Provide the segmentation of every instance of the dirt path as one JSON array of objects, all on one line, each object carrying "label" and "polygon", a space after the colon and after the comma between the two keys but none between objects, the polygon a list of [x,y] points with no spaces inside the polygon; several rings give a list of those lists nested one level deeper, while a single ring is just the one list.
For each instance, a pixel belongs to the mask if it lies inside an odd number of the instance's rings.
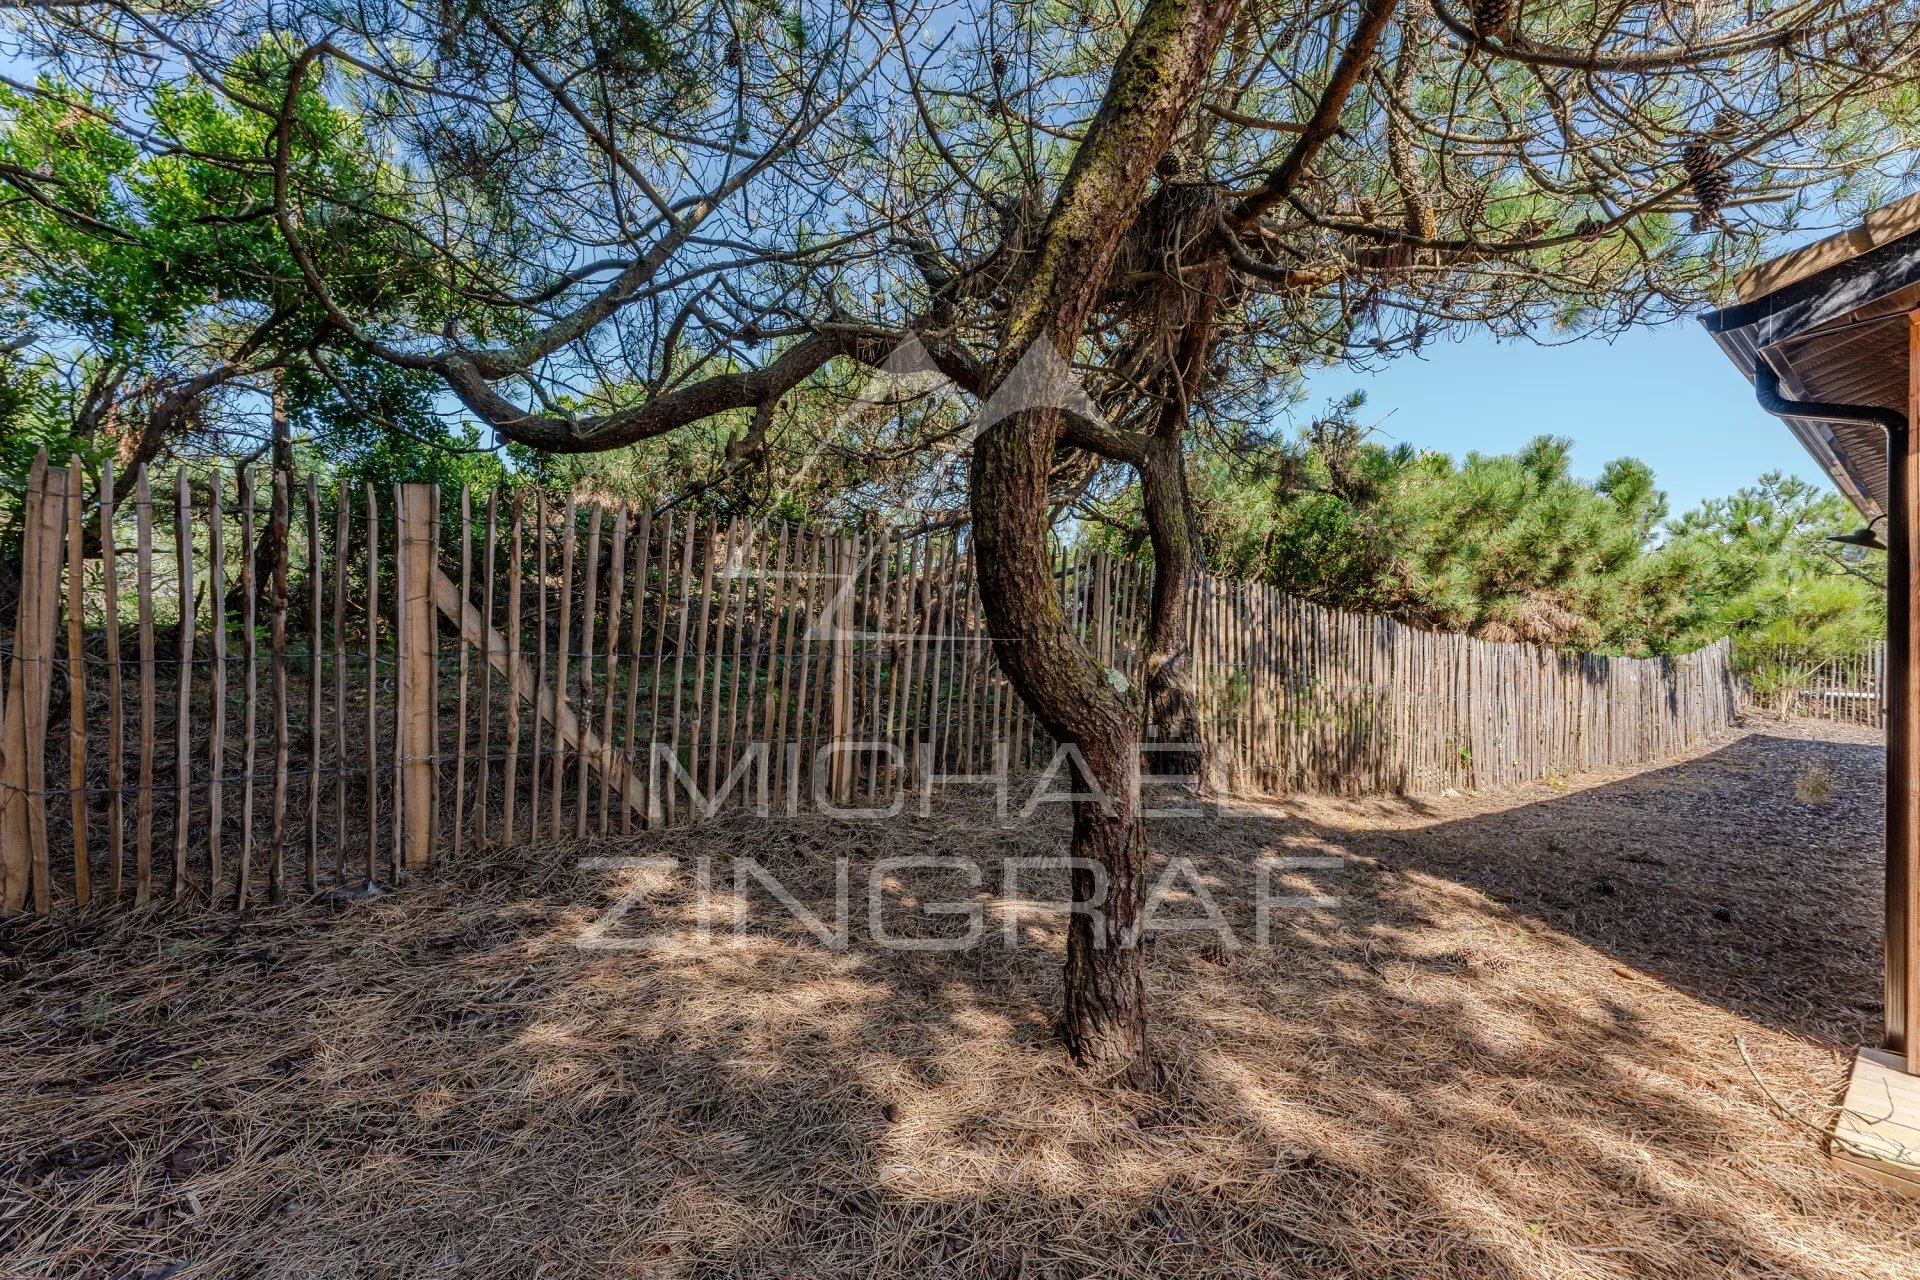
[{"label": "dirt path", "polygon": [[[983,801],[881,822],[735,820],[631,842],[460,869],[446,880],[339,911],[289,907],[240,922],[200,913],[16,925],[0,936],[0,1273],[11,1275],[1318,1277],[1909,1277],[1920,1273],[1920,1211],[1830,1170],[1814,1135],[1775,1106],[1821,1125],[1846,1071],[1842,1049],[1878,1018],[1878,747],[1850,734],[1761,726],[1675,766],[1493,796],[1358,802],[1302,801],[1156,825],[1170,878],[1150,963],[1164,1090],[1117,1095],[1077,1076],[1051,1037],[1062,919],[1014,903],[1057,891],[1057,873],[1025,869],[1007,894],[1006,859],[1043,858],[1065,845],[1060,811],[1002,825]],[[702,941],[691,867],[748,855],[829,924],[840,857],[849,860],[848,945],[828,947],[749,873],[737,904],[725,868],[708,918],[745,925]],[[947,953],[882,947],[875,934],[931,941],[965,933],[972,905],[989,939],[1011,918],[1017,944]],[[650,893],[601,937],[654,936],[647,950],[582,949],[608,904],[642,886]],[[680,858],[684,873],[581,867],[579,854]],[[1825,760],[1836,794],[1823,806],[1796,800],[1795,777]],[[874,867],[898,856],[977,859],[979,883],[962,867]],[[1204,929],[1210,900],[1233,938]],[[1260,907],[1289,892],[1320,902]]]},{"label": "dirt path", "polygon": [[[1376,857],[1474,887],[1666,982],[1786,1031],[1849,1045],[1877,1037],[1881,1007],[1883,745],[1879,735],[1837,724],[1761,721],[1695,758],[1646,771],[1585,775],[1570,785],[1540,785],[1483,797],[1297,807],[1330,830],[1348,832]],[[1823,766],[1831,776],[1831,799],[1805,803],[1795,793],[1802,776]]]}]

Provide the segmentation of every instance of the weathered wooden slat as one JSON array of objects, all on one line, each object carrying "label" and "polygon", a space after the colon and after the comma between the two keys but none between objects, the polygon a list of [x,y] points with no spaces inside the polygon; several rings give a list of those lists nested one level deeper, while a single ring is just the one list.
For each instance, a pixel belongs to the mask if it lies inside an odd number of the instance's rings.
[{"label": "weathered wooden slat", "polygon": [[[561,575],[558,598],[558,636],[555,654],[554,695],[560,705],[568,703],[573,583],[575,568],[576,525],[578,512],[577,497],[570,493],[565,505],[563,521],[558,534],[560,541]],[[556,737],[552,743],[550,836],[555,839],[561,838],[562,830],[566,745]]]},{"label": "weathered wooden slat", "polygon": [[[428,729],[428,762],[427,775],[429,794],[427,856],[430,862],[442,847],[443,763],[440,708],[442,704],[441,672],[442,664],[439,649],[439,630],[433,621],[432,585],[422,582],[421,589],[430,599],[421,609],[426,616],[425,633],[428,679],[426,698]],[[439,484],[429,486],[426,562],[437,573],[440,548],[443,544],[442,495]]]},{"label": "weathered wooden slat", "polygon": [[371,482],[365,485],[366,516],[365,561],[367,597],[366,614],[365,743],[362,755],[366,816],[365,877],[370,886],[378,880],[379,843],[378,686],[380,601],[379,514],[377,490]]},{"label": "weathered wooden slat", "polygon": [[[505,643],[508,669],[517,669],[521,663],[524,540],[523,535],[524,498],[516,492],[513,503]],[[503,777],[502,843],[511,847],[517,840],[516,812],[517,780],[521,732],[520,717],[521,695],[516,687],[510,684],[506,695],[506,741]]]},{"label": "weathered wooden slat", "polygon": [[921,787],[926,786],[921,745],[930,717],[927,692],[935,626],[937,582],[945,567],[945,544],[936,536],[930,535],[924,539],[923,553],[912,583],[913,593],[909,616],[913,627],[904,653],[900,749],[908,778]]},{"label": "weathered wooden slat", "polygon": [[[457,861],[464,851],[466,830],[467,750],[469,711],[469,652],[471,647],[463,637],[457,648],[456,736],[454,766],[453,855]],[[472,556],[472,512],[470,488],[463,484],[460,491],[460,574],[458,586],[460,598],[463,602],[471,599]]]},{"label": "weathered wooden slat", "polygon": [[[599,776],[604,779],[612,767],[610,756],[614,749],[614,725],[616,692],[619,686],[619,664],[622,606],[625,594],[628,518],[627,509],[623,506],[617,509],[614,517],[608,570],[606,662],[600,735],[601,749]],[[608,834],[611,801],[610,789],[602,784],[597,815],[597,833],[602,839]],[[585,781],[583,777],[581,786],[584,813]]]},{"label": "weathered wooden slat", "polygon": [[923,751],[926,758],[926,771],[930,775],[940,771],[944,763],[938,753],[951,721],[951,706],[954,683],[949,669],[952,657],[950,633],[953,624],[954,596],[958,550],[957,541],[948,540],[942,573],[935,583],[934,643],[930,664],[930,712]]},{"label": "weathered wooden slat", "polygon": [[124,874],[124,789],[125,785],[123,679],[121,660],[120,609],[117,548],[114,541],[117,504],[114,467],[110,458],[101,463],[100,494],[100,532],[103,590],[104,655],[107,669],[108,712],[107,775],[107,819],[109,844],[107,874],[109,902],[118,903],[122,893]]},{"label": "weathered wooden slat", "polygon": [[345,622],[347,567],[351,546],[351,488],[342,480],[338,496],[333,553],[334,578],[332,611],[334,690],[334,717],[335,877],[342,881],[346,876],[348,795],[349,782],[347,734],[347,655]]},{"label": "weathered wooden slat", "polygon": [[832,702],[831,739],[835,747],[831,766],[832,790],[836,803],[844,805],[850,801],[853,774],[850,750],[853,731],[854,685],[853,647],[855,571],[859,558],[859,540],[857,536],[834,539],[836,566],[833,585]]},{"label": "weathered wooden slat", "polygon": [[801,630],[799,678],[796,685],[791,752],[793,763],[787,782],[789,790],[789,812],[798,803],[802,787],[811,787],[812,754],[818,749],[819,721],[817,707],[817,693],[820,682],[814,670],[814,648],[823,610],[823,571],[825,538],[818,534],[807,533],[802,535],[808,544],[799,623]]},{"label": "weathered wooden slat", "polygon": [[[535,620],[536,680],[541,691],[547,689],[548,667],[548,646],[547,629],[548,525],[545,492],[537,492],[535,504]],[[541,793],[543,765],[543,719],[536,714],[531,728],[529,758],[528,832],[530,840],[537,839],[542,827]]]},{"label": "weathered wooden slat", "polygon": [[[639,743],[637,720],[646,643],[645,609],[653,533],[651,508],[642,508],[634,536],[633,554],[634,574],[630,600],[630,657],[623,731],[620,743],[614,743],[611,732],[607,733],[609,751],[619,753],[627,761],[629,770],[633,770]],[[631,834],[634,815],[631,806],[621,805],[621,834]],[[613,694],[610,681],[609,698]]]},{"label": "weathered wooden slat", "polygon": [[764,764],[777,789],[784,772],[780,767],[784,755],[783,744],[779,741],[777,714],[784,709],[781,685],[787,665],[782,660],[784,637],[788,632],[785,608],[789,595],[788,562],[790,531],[787,522],[781,520],[777,534],[768,533],[777,539],[765,621],[768,654],[758,738],[767,753]]},{"label": "weathered wooden slat", "polygon": [[947,748],[950,773],[977,774],[979,762],[977,713],[980,674],[979,657],[979,606],[970,554],[960,550],[956,560],[961,578],[960,595],[957,610],[956,643],[960,646],[958,680],[963,693],[953,737]]},{"label": "weathered wooden slat", "polygon": [[33,595],[32,647],[34,667],[33,689],[25,699],[28,804],[27,817],[35,910],[42,915],[52,910],[51,855],[48,827],[46,760],[48,737],[48,716],[58,624],[68,500],[78,501],[79,494],[69,494],[67,470],[47,468],[43,449],[36,463],[42,475],[43,496],[32,520],[31,538],[35,563],[31,576],[23,572],[22,595]]},{"label": "weathered wooden slat", "polygon": [[252,877],[255,778],[257,751],[257,671],[255,499],[251,469],[242,467],[237,476],[236,503],[240,516],[239,563],[239,587],[241,602],[242,718],[241,807],[241,842],[236,879],[236,901],[243,910],[249,905]]},{"label": "weathered wooden slat", "polygon": [[[653,536],[651,508],[642,508],[635,578],[632,596],[632,637],[633,651],[625,720],[626,726],[622,751],[629,769],[638,773],[643,781],[647,778],[644,756],[658,736],[659,687],[666,632],[666,605],[673,525],[670,511],[658,537],[660,568],[660,600],[653,612],[655,643],[649,690],[650,709],[646,736],[638,733],[639,685],[645,651],[645,617]],[[622,833],[631,834],[634,815],[630,807],[622,806]]]},{"label": "weathered wooden slat", "polygon": [[282,902],[285,890],[285,860],[287,841],[290,751],[288,641],[291,475],[283,469],[274,470],[269,523],[269,543],[271,556],[269,640],[270,644],[273,732],[273,776],[271,800],[271,835],[267,885],[270,902]]},{"label": "weathered wooden slat", "polygon": [[[866,618],[863,630],[863,649],[865,665],[859,735],[865,744],[879,742],[884,720],[883,706],[885,641],[890,619],[891,557],[893,544],[890,530],[882,527],[876,543],[870,544],[869,557],[861,566],[862,600],[866,607]],[[862,752],[865,776],[865,794],[869,801],[876,799],[888,774],[882,754],[869,747]]]},{"label": "weathered wooden slat", "polygon": [[402,884],[406,871],[408,823],[406,777],[410,736],[405,717],[414,696],[409,688],[410,669],[405,651],[408,640],[407,605],[409,597],[408,573],[411,563],[406,517],[407,512],[406,485],[394,483],[390,491],[394,541],[392,645],[391,666],[394,693],[391,710],[389,800],[392,809],[389,838],[386,845],[388,871],[392,884]]},{"label": "weathered wooden slat", "polygon": [[910,762],[899,758],[900,745],[903,740],[902,708],[903,684],[908,648],[907,639],[914,624],[914,595],[920,540],[902,542],[895,552],[898,568],[887,605],[887,682],[883,697],[885,705],[880,718],[878,737],[889,745],[893,779],[896,786],[904,785],[909,777]]},{"label": "weathered wooden slat", "polygon": [[175,833],[170,893],[177,900],[189,890],[187,865],[192,807],[191,725],[193,670],[196,640],[193,541],[193,528],[188,480],[183,466],[175,471],[175,534],[178,613],[176,636],[175,798]]},{"label": "weathered wooden slat", "polygon": [[147,467],[140,469],[135,484],[137,617],[138,623],[140,760],[136,806],[136,905],[150,901],[152,886],[152,850],[155,767],[155,697],[156,665],[153,598],[153,501]]},{"label": "weathered wooden slat", "polygon": [[754,635],[764,603],[764,540],[760,537],[761,525],[755,520],[742,527],[743,545],[737,553],[733,576],[737,582],[732,664],[725,716],[725,745],[721,754],[720,772],[724,776],[732,772],[741,754],[739,718],[742,679],[748,680],[749,701],[751,697],[751,677],[744,676],[749,664],[749,651],[757,642]]},{"label": "weathered wooden slat", "polygon": [[305,522],[307,539],[307,594],[308,692],[306,738],[306,826],[303,844],[303,887],[309,895],[316,891],[319,883],[319,809],[322,786],[322,733],[325,657],[323,649],[323,586],[325,579],[318,479],[309,472],[305,495]]},{"label": "weathered wooden slat", "polygon": [[789,522],[781,520],[777,532],[767,531],[776,542],[766,619],[768,656],[758,735],[766,753],[762,762],[770,802],[784,804],[789,781],[786,763],[787,749],[788,698],[792,666],[791,652],[794,642],[794,602],[797,590],[793,551],[799,542]]},{"label": "weathered wooden slat", "polygon": [[[402,861],[406,872],[419,871],[431,863],[433,853],[434,765],[433,721],[434,615],[438,585],[444,578],[435,562],[437,547],[433,532],[437,505],[435,488],[425,485],[405,485],[397,497],[397,548],[398,732],[403,769],[399,789]],[[460,613],[469,607],[462,596]],[[459,587],[447,582],[456,594]]]},{"label": "weathered wooden slat", "polygon": [[85,634],[86,602],[84,541],[86,532],[85,477],[79,455],[70,456],[67,513],[67,675],[69,694],[69,791],[74,899],[78,906],[87,906],[92,898],[88,832],[89,809],[87,791],[88,735],[88,690]]},{"label": "weathered wooden slat", "polygon": [[[598,600],[599,560],[603,505],[596,500],[589,514],[589,526],[584,562],[581,616],[581,656],[579,676],[579,715],[584,719],[591,720],[595,688],[594,676],[595,640]],[[590,760],[586,752],[576,751],[574,810],[575,814],[574,833],[576,839],[584,839],[588,825]]]},{"label": "weathered wooden slat", "polygon": [[[680,613],[674,663],[674,694],[671,704],[672,721],[666,734],[662,732],[660,715],[662,703],[661,691],[669,610],[673,599],[672,588],[673,517],[670,511],[661,542],[661,579],[656,642],[651,685],[649,727],[645,745],[646,760],[630,756],[644,781],[648,797],[647,815],[650,823],[655,813],[668,813],[662,802],[671,803],[671,788],[664,797],[656,791],[657,772],[652,757],[659,745],[670,739],[677,746],[678,739],[680,663],[684,648],[686,625],[683,602]],[[690,520],[681,533],[681,564],[678,576],[684,600],[684,585],[690,571],[692,525]]]},{"label": "weathered wooden slat", "polygon": [[[484,653],[480,666],[479,716],[480,725],[475,814],[475,842],[484,847],[489,842],[493,736],[492,656]],[[498,492],[489,492],[485,519],[482,575],[483,616],[490,633],[496,621],[496,554],[498,539]]]},{"label": "weathered wooden slat", "polygon": [[[713,621],[712,595],[717,556],[720,555],[715,520],[710,517],[706,525],[704,559],[698,595],[699,618],[694,643],[695,665],[690,729],[688,737],[688,755],[685,765],[688,778],[700,779],[702,728],[705,701],[706,672],[708,665],[708,643]],[[673,794],[670,783],[669,797]]]},{"label": "weathered wooden slat", "polygon": [[[697,696],[706,703],[706,742],[704,784],[709,803],[716,792],[720,747],[720,709],[724,694],[725,660],[731,598],[736,579],[732,563],[741,530],[740,521],[729,520],[717,560],[710,559],[707,587],[702,599],[713,599],[716,603],[702,615],[711,621],[711,643],[712,689],[709,695],[706,680],[700,679]],[[704,676],[709,646],[703,643],[700,647],[702,667],[700,674]],[[700,713],[696,710],[696,734],[699,730]]]}]

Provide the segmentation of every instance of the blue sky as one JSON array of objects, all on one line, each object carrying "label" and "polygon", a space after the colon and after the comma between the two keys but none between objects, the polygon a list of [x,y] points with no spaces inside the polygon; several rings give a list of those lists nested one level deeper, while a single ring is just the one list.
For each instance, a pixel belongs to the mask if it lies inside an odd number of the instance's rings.
[{"label": "blue sky", "polygon": [[1695,320],[1653,329],[1637,329],[1615,340],[1585,339],[1558,346],[1500,343],[1484,338],[1431,343],[1419,357],[1403,356],[1376,373],[1323,370],[1311,378],[1308,398],[1295,413],[1303,421],[1332,397],[1356,388],[1368,393],[1363,418],[1387,437],[1454,454],[1509,451],[1538,433],[1568,436],[1575,442],[1574,465],[1579,475],[1595,477],[1605,462],[1620,455],[1638,457],[1652,467],[1676,514],[1709,497],[1724,496],[1769,470],[1785,470],[1826,486],[1825,477],[1781,424],[1757,408],[1750,387]]}]

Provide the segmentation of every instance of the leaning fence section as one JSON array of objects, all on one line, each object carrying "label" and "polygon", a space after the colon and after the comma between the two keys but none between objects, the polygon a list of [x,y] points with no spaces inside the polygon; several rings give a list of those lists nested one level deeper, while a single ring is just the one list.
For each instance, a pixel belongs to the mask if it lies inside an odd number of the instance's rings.
[{"label": "leaning fence section", "polygon": [[[39,462],[28,479],[20,539],[21,575],[0,696],[0,911],[178,897],[239,906],[332,887],[399,880],[434,860],[513,843],[621,835],[745,805],[780,814],[815,804],[881,809],[936,777],[984,779],[1044,763],[1053,744],[1002,675],[982,617],[966,532],[837,535],[794,525],[639,511],[534,492],[447,495],[423,485],[327,489],[286,474],[98,475]],[[1215,784],[1232,788],[1417,791],[1505,784],[1564,771],[1653,760],[1686,748],[1729,721],[1734,704],[1724,644],[1673,660],[1604,658],[1441,635],[1308,605],[1260,585],[1201,579],[1192,586],[1191,662]],[[1053,565],[1067,623],[1119,684],[1137,688],[1144,675],[1150,566],[1064,548]]]}]

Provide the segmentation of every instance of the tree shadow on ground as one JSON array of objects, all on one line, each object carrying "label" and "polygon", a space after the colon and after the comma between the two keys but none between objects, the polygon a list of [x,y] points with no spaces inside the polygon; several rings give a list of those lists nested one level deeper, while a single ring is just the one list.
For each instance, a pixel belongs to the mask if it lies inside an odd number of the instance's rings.
[{"label": "tree shadow on ground", "polygon": [[[336,914],[296,907],[236,920],[187,910],[17,928],[0,1016],[0,1271],[10,1275],[481,1276],[1509,1277],[1908,1276],[1920,1265],[1915,1211],[1832,1172],[1812,1135],[1782,1119],[1744,1073],[1737,1034],[1782,1102],[1811,1112],[1839,1081],[1838,1055],[1629,972],[1607,954],[1415,865],[1419,844],[1379,859],[1371,833],[1294,816],[1164,824],[1155,843],[1179,862],[1151,949],[1150,978],[1166,1086],[1155,1094],[1113,1091],[1071,1069],[1053,1038],[1063,918],[1006,901],[998,868],[1064,848],[1063,814],[1003,827],[986,805],[957,801],[931,818],[869,823],[741,818],[586,850],[544,848]],[[1275,884],[1337,900],[1270,916],[1270,947],[1235,946],[1195,924],[1208,897],[1241,941],[1255,934],[1254,867],[1302,853],[1340,859],[1315,871],[1275,870]],[[833,948],[752,876],[736,900],[727,859],[750,855],[823,921],[834,919],[840,858],[848,863],[848,945]],[[977,903],[989,938],[1011,917],[1017,944],[946,953],[881,947],[878,934],[929,941],[969,926],[929,907]],[[636,888],[649,891],[603,938],[654,937],[643,950],[582,949],[580,937]],[[1537,839],[1487,815],[1464,820],[1485,858]],[[581,867],[580,853],[677,857],[682,874]],[[899,855],[979,859],[982,883],[951,867],[874,867]],[[1058,873],[1032,871],[1021,890],[1039,900],[1060,892]],[[705,937],[694,868],[716,867]]]},{"label": "tree shadow on ground", "polygon": [[[1864,742],[1822,741],[1754,732],[1708,754],[1606,783],[1472,817],[1367,838],[1386,861],[1467,885],[1683,990],[1785,1031],[1846,1045],[1878,1041],[1882,1001],[1884,747]],[[1824,765],[1829,797],[1802,799],[1796,786]]]}]

